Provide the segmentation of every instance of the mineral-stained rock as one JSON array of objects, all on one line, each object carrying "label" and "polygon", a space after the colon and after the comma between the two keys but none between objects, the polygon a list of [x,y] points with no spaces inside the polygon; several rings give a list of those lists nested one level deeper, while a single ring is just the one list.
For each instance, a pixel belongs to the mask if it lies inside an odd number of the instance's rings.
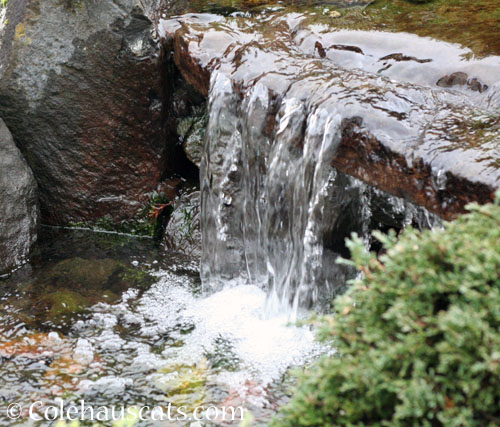
[{"label": "mineral-stained rock", "polygon": [[30,250],[37,237],[37,229],[39,216],[37,194],[37,186],[31,170],[15,145],[11,135],[4,122],[0,118],[0,276],[26,261]]},{"label": "mineral-stained rock", "polygon": [[[258,20],[234,17],[226,18],[213,15],[191,15],[163,21],[161,25],[162,34],[173,52],[173,57],[184,78],[204,95],[208,95],[211,77],[222,74],[228,77],[235,91],[243,99],[257,83],[266,89],[275,107],[267,116],[266,133],[271,137],[278,132],[276,114],[286,99],[294,98],[301,104],[306,117],[323,108],[328,115],[339,116],[341,137],[331,155],[331,163],[336,169],[392,194],[425,207],[445,219],[450,219],[464,210],[465,204],[475,201],[483,203],[493,200],[495,189],[500,186],[500,154],[498,150],[500,122],[499,112],[488,89],[483,93],[470,91],[467,87],[460,91],[442,89],[436,86],[437,77],[447,73],[444,58],[463,67],[465,71],[473,70],[487,86],[494,85],[493,58],[467,63],[460,60],[462,52],[448,45],[411,36],[419,50],[405,47],[399,40],[399,35],[325,31],[302,26],[302,17],[295,14],[283,15],[278,14],[266,18],[266,31],[262,31]],[[349,40],[353,46],[350,50],[326,49],[331,46],[346,45]],[[318,58],[317,48],[319,44],[325,49],[324,58]],[[235,100],[234,109],[239,110],[241,101]],[[380,42],[371,44],[370,36]],[[408,58],[402,62],[394,58]],[[297,141],[297,150],[303,142]]]},{"label": "mineral-stained rock", "polygon": [[[57,224],[94,220],[108,214],[115,220],[129,219],[139,211],[149,192],[155,189],[165,168],[167,158],[163,112],[164,90],[161,59],[153,35],[153,25],[145,13],[153,11],[154,1],[138,2],[133,0],[98,1],[54,0],[16,0],[7,2],[7,9],[0,18],[0,112],[32,169],[39,184],[42,218],[45,223]],[[138,7],[139,2],[146,10]]]}]

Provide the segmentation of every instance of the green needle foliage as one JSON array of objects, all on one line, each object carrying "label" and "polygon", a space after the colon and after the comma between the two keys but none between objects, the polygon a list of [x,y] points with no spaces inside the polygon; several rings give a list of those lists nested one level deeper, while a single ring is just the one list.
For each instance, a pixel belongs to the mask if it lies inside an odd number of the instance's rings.
[{"label": "green needle foliage", "polygon": [[376,234],[386,250],[379,258],[365,251],[362,241],[356,235],[348,242],[354,263],[363,273],[363,278],[354,280],[349,291],[335,301],[335,314],[324,319],[321,340],[331,341],[337,352],[334,356],[325,357],[303,374],[293,398],[274,422],[274,426],[343,426],[347,425],[398,426],[491,426],[500,424],[500,207],[498,203],[483,206],[471,205],[469,213],[446,225],[444,230],[418,232],[412,229],[406,230],[401,236]]}]

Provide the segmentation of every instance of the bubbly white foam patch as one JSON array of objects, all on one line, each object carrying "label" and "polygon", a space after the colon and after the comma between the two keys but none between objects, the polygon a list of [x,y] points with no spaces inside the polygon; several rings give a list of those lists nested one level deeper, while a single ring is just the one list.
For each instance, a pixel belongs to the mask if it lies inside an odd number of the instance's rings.
[{"label": "bubbly white foam patch", "polygon": [[313,334],[308,328],[289,325],[289,316],[286,312],[274,317],[268,317],[265,309],[266,305],[266,293],[257,287],[249,285],[241,285],[234,288],[223,290],[207,298],[198,300],[196,304],[186,310],[186,314],[191,316],[195,320],[196,328],[192,334],[193,343],[202,342],[208,349],[213,341],[219,336],[229,339],[234,346],[234,351],[244,368],[248,369],[259,377],[260,382],[267,384],[278,378],[289,366],[303,363],[305,358],[313,352],[317,346]]},{"label": "bubbly white foam patch", "polygon": [[[163,367],[174,365],[206,364],[207,355],[215,353],[220,357],[236,362],[232,369],[225,369],[209,372],[210,378],[227,389],[236,391],[243,397],[265,400],[265,393],[256,393],[257,389],[280,379],[283,373],[291,366],[305,364],[310,358],[325,350],[314,340],[314,332],[307,326],[300,327],[290,323],[291,311],[283,311],[270,315],[266,307],[266,293],[256,286],[239,284],[206,297],[193,295],[192,289],[197,288],[191,278],[166,271],[155,273],[159,281],[142,295],[132,290],[125,293],[120,303],[112,305],[102,304],[94,306],[92,318],[84,322],[78,322],[74,329],[88,338],[77,346],[99,353],[111,354],[118,362],[127,362],[122,374],[131,370],[144,373],[153,381],[161,380]],[[138,333],[123,340],[115,330],[117,325],[139,329]],[[109,378],[105,381],[90,381],[82,387],[93,390],[109,387]],[[167,336],[169,340],[160,355],[152,346],[153,341],[163,342]],[[118,385],[128,387],[128,382]],[[168,342],[178,342],[172,346]]]},{"label": "bubbly white foam patch", "polygon": [[[160,278],[159,282],[144,298],[143,310],[148,313],[150,318],[156,316],[161,320],[156,329],[168,329],[179,323],[191,324],[195,328],[188,334],[178,336],[185,344],[180,348],[167,348],[163,353],[166,358],[173,359],[178,363],[198,363],[206,353],[215,350],[216,340],[221,338],[229,343],[230,351],[239,359],[239,366],[244,372],[224,376],[231,383],[238,377],[238,382],[252,379],[266,385],[279,378],[289,366],[304,364],[307,359],[322,350],[314,338],[314,334],[309,327],[299,327],[289,323],[290,312],[283,312],[270,316],[266,309],[266,293],[255,285],[241,285],[220,291],[210,296],[196,298],[187,291],[172,284],[170,274]],[[143,332],[152,333],[151,324]]]}]

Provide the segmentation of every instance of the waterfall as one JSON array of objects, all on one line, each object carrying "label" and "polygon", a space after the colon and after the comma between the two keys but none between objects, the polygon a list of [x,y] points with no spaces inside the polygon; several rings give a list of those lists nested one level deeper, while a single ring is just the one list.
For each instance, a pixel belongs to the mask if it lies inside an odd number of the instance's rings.
[{"label": "waterfall", "polygon": [[201,167],[202,252],[201,273],[204,291],[212,292],[244,283],[257,285],[268,293],[268,311],[273,312],[312,306],[324,300],[327,305],[333,294],[354,273],[349,268],[335,264],[335,259],[342,253],[344,240],[353,230],[363,236],[369,245],[369,230],[374,227],[374,210],[378,211],[395,222],[388,224],[399,228],[418,220],[420,226],[431,226],[435,221],[422,209],[370,187],[358,180],[338,172],[330,164],[341,137],[343,115],[335,109],[309,105],[292,96],[280,98],[273,95],[265,85],[257,83],[242,94],[233,85],[233,81],[221,71],[212,74],[208,104],[209,120]]}]

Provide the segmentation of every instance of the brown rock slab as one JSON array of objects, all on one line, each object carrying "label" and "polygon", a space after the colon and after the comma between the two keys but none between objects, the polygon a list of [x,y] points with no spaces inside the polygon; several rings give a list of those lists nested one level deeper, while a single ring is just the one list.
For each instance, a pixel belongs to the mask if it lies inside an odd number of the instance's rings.
[{"label": "brown rock slab", "polygon": [[[366,43],[359,43],[348,50],[331,49],[346,56],[334,57],[324,47],[343,44],[336,33],[301,26],[302,18],[297,14],[268,16],[264,27],[260,21],[246,18],[227,18],[203,14],[185,16],[161,22],[161,32],[177,66],[186,80],[205,96],[209,94],[211,76],[220,73],[227,74],[237,92],[242,95],[257,84],[264,85],[278,105],[286,98],[292,97],[301,102],[308,113],[324,108],[329,115],[341,117],[340,140],[332,153],[331,162],[339,171],[360,179],[371,185],[425,207],[445,219],[452,219],[471,202],[485,203],[493,200],[494,192],[500,185],[500,107],[494,103],[496,87],[493,74],[489,78],[494,87],[482,93],[464,90],[443,89],[437,86],[434,76],[443,74],[437,53],[459,55],[448,45],[421,39],[419,49],[427,49],[425,56],[420,56],[397,45],[394,35],[377,33],[378,38],[387,37],[391,51],[377,52],[373,57],[391,61],[385,71],[376,72],[380,67],[379,61],[368,58],[373,50],[367,34]],[[495,58],[466,65],[483,74],[490,71]],[[265,126],[270,135],[277,132],[272,119]],[[362,55],[366,56],[359,69],[354,66]],[[318,56],[319,45],[324,52]]]}]

